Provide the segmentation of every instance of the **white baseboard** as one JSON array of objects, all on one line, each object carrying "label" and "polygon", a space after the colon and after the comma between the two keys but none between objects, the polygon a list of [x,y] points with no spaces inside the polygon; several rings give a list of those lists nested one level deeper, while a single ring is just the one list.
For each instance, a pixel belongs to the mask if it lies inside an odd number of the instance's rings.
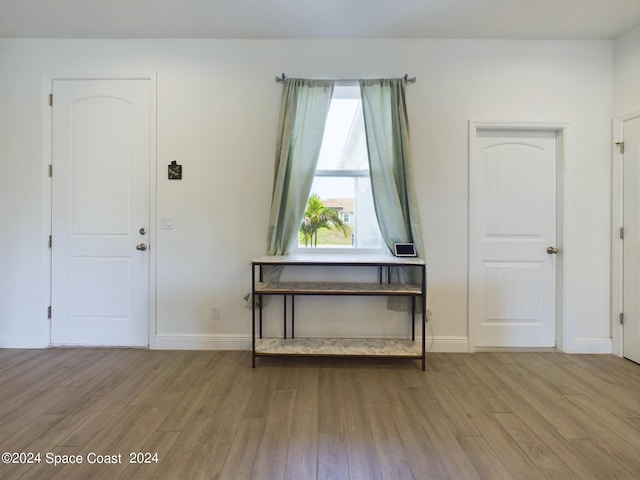
[{"label": "white baseboard", "polygon": [[251,350],[251,336],[223,335],[179,335],[156,335],[153,349],[160,350]]},{"label": "white baseboard", "polygon": [[49,347],[49,343],[43,340],[42,336],[38,335],[0,335],[0,348],[25,349],[41,349]]},{"label": "white baseboard", "polygon": [[[155,344],[151,349],[166,350],[251,350],[251,337],[238,335],[156,335]],[[564,353],[587,354],[613,354],[612,338],[576,338],[565,344],[563,349]],[[467,353],[469,349],[469,342],[467,337],[454,337],[438,336],[436,337],[427,337],[426,346],[427,353],[433,352],[448,353]],[[31,349],[41,349],[50,347],[41,336],[33,335],[0,335],[0,348]],[[418,336],[415,341],[421,341]]]},{"label": "white baseboard", "polygon": [[426,347],[427,355],[429,352],[450,353],[468,353],[469,349],[469,342],[467,337],[449,337],[443,336],[431,337],[427,336]]},{"label": "white baseboard", "polygon": [[612,338],[574,338],[564,345],[563,351],[566,353],[587,354],[613,354]]}]

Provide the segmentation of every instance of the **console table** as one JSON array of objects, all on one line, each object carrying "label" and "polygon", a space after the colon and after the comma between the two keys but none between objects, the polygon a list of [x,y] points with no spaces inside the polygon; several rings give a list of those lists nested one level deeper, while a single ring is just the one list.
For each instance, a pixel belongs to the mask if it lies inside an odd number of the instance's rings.
[{"label": "console table", "polygon": [[[252,362],[254,369],[257,356],[311,355],[316,356],[364,356],[414,358],[422,360],[422,370],[425,370],[425,351],[426,295],[427,289],[425,260],[413,257],[396,257],[389,255],[382,255],[306,254],[308,255],[264,256],[253,258],[251,262],[252,270],[252,349],[253,353]],[[410,340],[399,339],[337,338],[295,338],[295,297],[299,295],[376,296],[388,296],[410,297],[412,308],[411,316],[412,334]],[[264,282],[263,271],[264,266],[301,267],[367,267],[374,268],[377,274],[375,280],[370,282]],[[284,326],[282,338],[263,338],[262,332],[263,316],[263,295],[284,296]],[[418,269],[420,273],[421,283],[413,284],[399,284],[390,282],[392,267],[408,267]],[[421,303],[420,315],[422,330],[422,337],[419,345],[415,340],[415,321],[418,299]],[[287,328],[287,297],[291,297],[290,327],[290,337]]]}]

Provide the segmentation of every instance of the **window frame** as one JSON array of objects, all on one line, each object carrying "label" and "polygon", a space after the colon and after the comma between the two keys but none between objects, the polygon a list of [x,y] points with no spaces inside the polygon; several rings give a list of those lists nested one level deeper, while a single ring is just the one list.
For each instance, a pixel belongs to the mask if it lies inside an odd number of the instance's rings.
[{"label": "window frame", "polygon": [[[354,254],[358,255],[365,254],[384,254],[389,252],[380,231],[380,238],[381,242],[380,247],[376,248],[368,247],[312,247],[300,246],[297,237],[299,229],[296,232],[296,239],[293,243],[292,252],[298,254]],[[314,174],[314,178],[319,177],[352,178],[366,178],[370,180],[370,170],[322,169],[317,169]],[[349,82],[343,81],[335,85],[336,89],[330,101],[342,99],[355,99],[354,94],[357,88],[358,98],[362,102],[360,87],[357,81]],[[357,218],[357,209],[354,216]]]}]

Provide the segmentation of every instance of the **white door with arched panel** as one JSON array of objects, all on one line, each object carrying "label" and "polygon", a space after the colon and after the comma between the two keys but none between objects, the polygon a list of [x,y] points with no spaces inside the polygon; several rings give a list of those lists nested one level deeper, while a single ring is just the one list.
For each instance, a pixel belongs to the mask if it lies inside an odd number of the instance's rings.
[{"label": "white door with arched panel", "polygon": [[556,244],[556,188],[557,144],[555,131],[496,129],[477,129],[471,138],[470,165],[469,321],[470,349],[478,347],[554,347],[556,343],[556,262],[560,253]]},{"label": "white door with arched panel", "polygon": [[52,132],[52,293],[51,344],[63,345],[147,346],[149,342],[150,242],[150,198],[152,118],[151,85],[149,79],[111,79],[91,80],[53,80]]}]

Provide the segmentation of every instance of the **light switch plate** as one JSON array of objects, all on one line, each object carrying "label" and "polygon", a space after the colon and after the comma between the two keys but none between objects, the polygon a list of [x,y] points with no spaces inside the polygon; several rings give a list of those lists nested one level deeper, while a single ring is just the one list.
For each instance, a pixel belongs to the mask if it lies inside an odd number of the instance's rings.
[{"label": "light switch plate", "polygon": [[161,216],[160,219],[160,228],[163,229],[173,229],[173,217],[171,216]]}]

